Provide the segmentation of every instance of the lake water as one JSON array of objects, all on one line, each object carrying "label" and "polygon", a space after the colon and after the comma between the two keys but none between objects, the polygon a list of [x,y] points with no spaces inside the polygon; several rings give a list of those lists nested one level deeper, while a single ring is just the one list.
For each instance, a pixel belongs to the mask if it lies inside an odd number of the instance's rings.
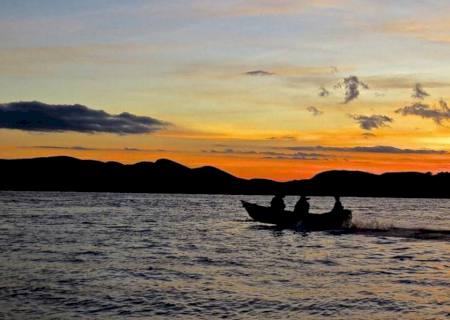
[{"label": "lake water", "polygon": [[[359,229],[354,232],[319,232],[305,233],[293,230],[279,230],[250,221],[240,204],[239,199],[265,204],[271,200],[266,196],[175,195],[147,194],[0,192],[0,319],[214,319],[218,318],[243,319],[324,319],[449,319],[450,312],[450,200],[426,199],[342,198],[343,205],[353,210],[355,224]],[[310,211],[321,212],[333,207],[332,198],[312,198]],[[287,196],[286,201],[291,208],[297,198]],[[418,228],[426,228],[432,231],[419,231]]]}]

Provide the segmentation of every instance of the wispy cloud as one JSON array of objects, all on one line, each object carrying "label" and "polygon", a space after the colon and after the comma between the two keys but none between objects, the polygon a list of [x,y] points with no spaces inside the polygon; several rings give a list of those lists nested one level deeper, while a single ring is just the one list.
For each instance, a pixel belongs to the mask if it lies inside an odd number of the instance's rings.
[{"label": "wispy cloud", "polygon": [[385,33],[398,35],[428,41],[446,43],[450,43],[450,24],[448,15],[439,17],[432,19],[410,19],[388,23],[385,24],[378,29]]},{"label": "wispy cloud", "polygon": [[41,149],[49,149],[68,150],[75,150],[82,151],[89,150],[87,151],[97,150],[101,150],[97,148],[78,146],[59,146],[43,145],[40,145],[36,146],[32,146],[28,148]]},{"label": "wispy cloud", "polygon": [[339,73],[339,69],[335,66],[330,66],[331,72],[332,73],[334,74]]},{"label": "wispy cloud", "polygon": [[[256,65],[252,65],[227,62],[218,63],[206,61],[202,63],[193,62],[189,64],[185,64],[171,71],[174,76],[185,78],[197,78],[202,79],[207,78],[225,80],[234,80],[237,76],[241,77],[272,78],[296,85],[303,84],[322,86],[327,83],[333,83],[337,79],[332,67],[320,65],[313,66],[284,63],[270,63],[263,67]],[[354,70],[353,66],[342,66],[341,68],[347,72]],[[328,94],[331,94],[327,89]],[[323,93],[324,97],[327,94]]]},{"label": "wispy cloud", "polygon": [[[371,88],[376,89],[408,89],[416,86],[417,82],[417,75],[413,74],[409,75],[394,75],[374,76],[366,77],[366,80],[370,82]],[[440,81],[425,79],[421,79],[420,84],[429,88],[445,88],[450,87],[450,83],[445,81]]]},{"label": "wispy cloud", "polygon": [[355,120],[363,130],[370,130],[382,127],[386,127],[388,122],[389,123],[393,122],[393,119],[387,116],[383,115],[370,115],[372,116],[359,115],[355,114],[357,115],[349,115],[349,117]]},{"label": "wispy cloud", "polygon": [[[279,75],[295,77],[298,76],[320,76],[322,81],[325,79],[336,79],[335,72],[336,67],[324,66],[316,65],[318,66],[296,65],[273,65],[270,69],[275,73]],[[342,66],[341,68],[346,71],[354,70],[354,67],[348,66]]]},{"label": "wispy cloud", "polygon": [[322,111],[317,108],[313,106],[309,106],[311,107],[307,107],[307,111],[311,113],[312,113],[313,116],[319,116],[323,114],[323,111]]},{"label": "wispy cloud", "polygon": [[361,134],[363,135],[362,136],[366,139],[373,138],[377,136],[373,133],[371,132],[365,132]]},{"label": "wispy cloud", "polygon": [[164,49],[155,45],[130,44],[93,45],[77,46],[20,47],[8,48],[0,48],[0,72],[4,74],[21,75],[35,75],[48,74],[54,72],[59,72],[61,66],[68,65],[74,65],[79,66],[86,65],[90,66],[107,65],[134,65],[141,64],[149,60],[149,53],[154,54]]},{"label": "wispy cloud", "polygon": [[168,150],[162,149],[147,149],[130,147],[118,148],[97,148],[81,146],[63,146],[41,145],[35,145],[37,146],[33,146],[21,147],[22,148],[45,149],[67,150],[82,151],[113,151],[146,152],[165,152]]},{"label": "wispy cloud", "polygon": [[437,105],[439,106],[434,108],[427,104],[417,102],[407,106],[397,109],[395,112],[400,114],[404,116],[412,115],[417,116],[428,119],[432,119],[436,124],[441,125],[443,121],[447,121],[450,120],[450,110],[446,102],[441,99]]},{"label": "wispy cloud", "polygon": [[275,74],[273,73],[268,71],[262,70],[253,70],[251,71],[245,72],[245,75],[252,76],[270,76]]},{"label": "wispy cloud", "polygon": [[203,153],[213,154],[263,156],[263,158],[280,159],[294,159],[311,160],[335,158],[337,154],[329,154],[332,153],[366,153],[389,154],[415,154],[419,155],[434,154],[448,154],[448,151],[444,150],[426,149],[420,149],[400,148],[392,146],[381,145],[375,146],[360,146],[348,147],[326,146],[316,145],[318,146],[298,146],[276,147],[277,150],[288,150],[294,152],[264,151],[248,150],[231,149],[233,148],[222,149],[202,150]]},{"label": "wispy cloud", "polygon": [[413,92],[411,96],[412,97],[417,99],[421,99],[421,100],[430,95],[423,89],[421,84],[417,82],[413,88]]},{"label": "wispy cloud", "polygon": [[205,6],[205,2],[200,2],[202,5],[201,10],[204,14],[219,16],[234,16],[238,17],[243,16],[257,16],[280,15],[293,15],[316,9],[323,9],[336,7],[348,1],[345,0],[264,0],[248,0],[246,1],[228,1],[224,2],[219,5],[215,4],[214,6]]},{"label": "wispy cloud", "polygon": [[283,149],[296,151],[325,152],[341,152],[374,153],[400,154],[447,154],[448,152],[444,150],[422,149],[404,149],[391,146],[370,146],[366,147],[364,146],[346,147],[324,146],[299,146],[287,147]]},{"label": "wispy cloud", "polygon": [[228,148],[227,149],[217,150],[219,149],[206,150],[202,150],[202,153],[214,154],[233,155],[249,155],[260,156],[265,159],[286,159],[309,160],[315,160],[327,158],[330,156],[321,153],[299,152],[290,153],[284,152],[265,151],[245,150],[240,150]]},{"label": "wispy cloud", "polygon": [[134,115],[126,112],[117,115],[113,115],[101,110],[95,110],[79,104],[71,105],[52,105],[34,101],[29,102],[18,102],[4,103],[0,104],[0,128],[9,129],[15,129],[27,131],[54,132],[72,131],[84,133],[112,133],[121,135],[149,133],[160,130],[169,125],[168,123],[150,117]]},{"label": "wispy cloud", "polygon": [[330,95],[330,93],[326,88],[322,86],[322,87],[319,88],[319,94],[318,92],[319,97],[325,97]]},{"label": "wispy cloud", "polygon": [[293,154],[284,154],[273,156],[265,156],[264,159],[269,159],[288,160],[326,160],[331,157],[333,158],[333,156],[328,155],[320,153],[311,153],[301,152],[297,152]]},{"label": "wispy cloud", "polygon": [[249,150],[237,150],[230,148],[226,148],[228,149],[216,149],[206,150],[202,150],[202,153],[217,154],[239,154],[243,155],[248,154],[258,154],[258,152],[257,151]]},{"label": "wispy cloud", "polygon": [[298,139],[294,136],[286,135],[283,136],[274,136],[267,138],[267,140],[271,140],[288,141],[294,141]]}]

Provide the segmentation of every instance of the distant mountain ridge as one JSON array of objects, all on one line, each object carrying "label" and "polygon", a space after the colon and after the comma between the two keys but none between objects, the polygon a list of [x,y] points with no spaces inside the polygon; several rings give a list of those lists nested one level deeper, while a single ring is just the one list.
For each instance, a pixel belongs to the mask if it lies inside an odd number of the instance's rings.
[{"label": "distant mountain ridge", "polygon": [[160,159],[154,162],[143,162],[127,165],[116,162],[104,162],[93,160],[84,160],[63,156],[42,158],[6,160],[0,158],[0,190],[72,191],[89,192],[137,192],[160,193],[193,193],[216,194],[269,194],[282,193],[290,195],[332,195],[337,194],[345,196],[403,197],[450,198],[450,173],[440,173],[436,174],[413,172],[399,172],[376,174],[359,171],[336,170],[321,172],[310,179],[279,182],[266,179],[243,179],[211,166],[206,166],[192,169],[168,159]]}]

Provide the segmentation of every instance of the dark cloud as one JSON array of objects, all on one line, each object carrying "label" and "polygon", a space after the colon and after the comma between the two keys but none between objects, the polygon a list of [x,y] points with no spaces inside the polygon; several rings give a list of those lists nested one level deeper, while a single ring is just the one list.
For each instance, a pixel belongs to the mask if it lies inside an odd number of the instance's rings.
[{"label": "dark cloud", "polygon": [[287,147],[283,149],[295,151],[321,152],[350,152],[373,153],[401,154],[447,154],[448,152],[444,150],[420,149],[403,149],[391,146],[373,146],[365,147],[363,146],[347,147],[321,146],[296,146],[292,147]]},{"label": "dark cloud", "polygon": [[357,76],[350,76],[348,77],[343,79],[343,81],[339,83],[334,87],[339,88],[345,88],[345,99],[344,103],[348,103],[358,97],[360,93],[359,88],[361,87],[365,89],[369,89],[369,86],[365,83],[360,80]]},{"label": "dark cloud", "polygon": [[442,111],[446,112],[450,112],[450,108],[448,106],[447,102],[445,101],[441,98],[438,103],[439,103],[440,108],[441,106]]},{"label": "dark cloud", "polygon": [[283,153],[279,152],[265,151],[259,153],[267,156],[280,156],[293,155],[291,154]]},{"label": "dark cloud", "polygon": [[438,125],[442,125],[442,122],[450,120],[450,110],[446,102],[440,99],[439,103],[439,107],[433,108],[430,105],[422,103],[414,103],[408,106],[403,107],[396,110],[395,112],[400,114],[404,116],[411,115],[419,116],[423,118],[431,119],[437,123]]},{"label": "dark cloud", "polygon": [[231,148],[227,148],[227,149],[218,150],[214,149],[208,150],[202,150],[203,153],[218,154],[258,154],[258,152],[251,150],[236,150]]},{"label": "dark cloud", "polygon": [[22,147],[24,148],[45,149],[69,150],[90,151],[120,151],[141,152],[164,152],[168,150],[160,149],[144,149],[129,147],[125,147],[121,149],[119,148],[96,148],[80,146],[61,146],[41,145],[37,145],[39,146]]},{"label": "dark cloud", "polygon": [[237,155],[250,155],[259,156],[264,159],[298,160],[327,160],[331,158],[337,158],[336,154],[330,154],[330,152],[345,153],[368,153],[391,154],[448,154],[448,152],[444,150],[422,149],[404,149],[391,146],[364,146],[346,147],[324,146],[300,146],[282,147],[277,149],[289,150],[286,152],[282,152],[246,150],[238,150],[229,148],[221,150],[203,150],[202,153],[214,154]]},{"label": "dark cloud", "polygon": [[146,149],[131,147],[126,147],[122,149],[118,149],[116,150],[120,150],[132,152],[166,152],[169,150],[163,149]]},{"label": "dark cloud", "polygon": [[411,96],[414,98],[421,99],[421,100],[430,95],[423,89],[421,84],[417,82],[413,88],[413,92]]},{"label": "dark cloud", "polygon": [[266,156],[262,158],[267,159],[271,159],[290,160],[325,160],[329,158],[330,156],[325,154],[317,153],[313,153],[297,152],[293,154],[281,154],[274,156]]},{"label": "dark cloud", "polygon": [[311,112],[313,115],[314,116],[319,116],[323,114],[323,111],[320,110],[313,106],[311,106],[307,108],[307,111]]},{"label": "dark cloud", "polygon": [[378,128],[387,126],[387,123],[393,122],[393,119],[387,116],[383,115],[373,115],[369,116],[361,115],[348,115],[354,120],[359,123],[360,127],[365,130],[370,130]]},{"label": "dark cloud", "polygon": [[265,151],[245,150],[238,150],[230,148],[219,150],[215,149],[207,150],[202,150],[203,153],[218,154],[229,154],[250,155],[257,155],[276,156],[280,156],[291,155],[285,153],[269,151]]},{"label": "dark cloud", "polygon": [[373,147],[356,147],[355,146],[354,151],[359,152],[382,153],[399,154],[446,154],[447,152],[448,151],[441,150],[419,149],[403,149],[390,146],[375,146]]},{"label": "dark cloud", "polygon": [[275,74],[273,73],[268,71],[260,70],[253,70],[251,71],[245,72],[245,75],[254,76],[270,76]]},{"label": "dark cloud", "polygon": [[150,133],[162,129],[170,124],[150,117],[142,116],[137,116],[126,112],[116,115],[112,115],[104,111],[91,109],[85,106],[77,104],[73,105],[52,105],[33,101],[31,102],[20,102],[4,103],[0,104],[0,128],[11,129],[16,129],[28,131],[55,132],[72,131],[86,133],[112,133],[121,135]]},{"label": "dark cloud", "polygon": [[122,149],[125,151],[138,152],[145,151],[149,151],[145,149],[136,148],[132,147],[126,147]]},{"label": "dark cloud", "polygon": [[216,154],[239,155],[255,155],[264,156],[261,158],[268,159],[292,159],[311,160],[328,157],[326,155],[319,153],[312,153],[298,152],[292,153],[280,152],[266,151],[244,150],[237,150],[229,148],[228,149],[218,150],[214,149],[210,150],[202,150],[203,153]]},{"label": "dark cloud", "polygon": [[50,149],[69,150],[81,150],[79,151],[88,150],[100,150],[100,149],[88,147],[78,146],[45,146],[41,145],[43,146],[33,146],[29,148],[44,149]]},{"label": "dark cloud", "polygon": [[297,140],[297,138],[293,136],[285,135],[286,136],[272,137],[267,138],[267,140],[272,140],[289,141],[293,141]]},{"label": "dark cloud", "polygon": [[362,136],[367,139],[376,137],[377,136],[373,133],[369,132],[366,132],[362,133]]},{"label": "dark cloud", "polygon": [[330,93],[326,88],[322,86],[322,87],[319,88],[319,94],[318,92],[319,97],[325,97],[330,95]]}]

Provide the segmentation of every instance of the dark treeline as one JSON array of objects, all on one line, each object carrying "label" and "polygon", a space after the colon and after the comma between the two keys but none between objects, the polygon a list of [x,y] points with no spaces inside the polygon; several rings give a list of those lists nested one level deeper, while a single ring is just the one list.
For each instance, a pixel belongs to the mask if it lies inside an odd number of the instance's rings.
[{"label": "dark treeline", "polygon": [[0,160],[0,190],[76,191],[174,193],[237,194],[268,194],[283,193],[289,195],[297,195],[302,194],[314,196],[321,195],[363,196],[382,197],[417,197],[450,198],[450,173],[442,173],[436,174],[412,172],[384,173],[379,175],[358,171],[328,171],[320,173],[310,179],[279,182],[263,179],[242,179],[210,166],[192,169],[164,158],[153,162],[142,162],[130,165],[113,162],[104,162],[89,160],[81,160],[69,157],[50,157],[44,158],[9,160]]}]

